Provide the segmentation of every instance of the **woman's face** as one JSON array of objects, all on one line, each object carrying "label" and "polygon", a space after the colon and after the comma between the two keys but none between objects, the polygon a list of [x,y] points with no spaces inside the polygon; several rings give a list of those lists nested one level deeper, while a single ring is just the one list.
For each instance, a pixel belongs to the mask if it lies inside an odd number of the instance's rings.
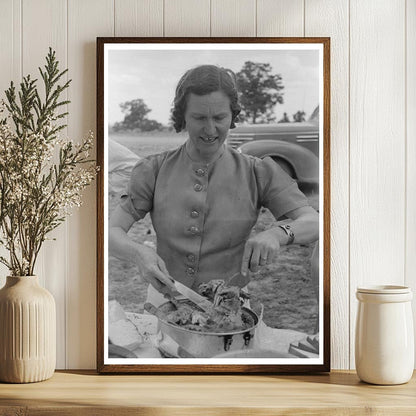
[{"label": "woman's face", "polygon": [[227,137],[228,131],[231,124],[232,116],[229,97],[221,91],[216,91],[202,96],[190,93],[187,99],[187,106],[185,114],[186,129],[188,132],[191,145],[198,155],[205,160],[208,160],[215,155],[222,146]]}]

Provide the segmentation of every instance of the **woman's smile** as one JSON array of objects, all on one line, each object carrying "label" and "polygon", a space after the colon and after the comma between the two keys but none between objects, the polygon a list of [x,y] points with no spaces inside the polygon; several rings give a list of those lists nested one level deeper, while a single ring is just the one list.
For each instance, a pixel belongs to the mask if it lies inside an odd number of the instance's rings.
[{"label": "woman's smile", "polygon": [[209,144],[213,144],[216,140],[219,137],[201,137],[201,139],[204,143]]},{"label": "woman's smile", "polygon": [[198,95],[190,93],[187,100],[187,106],[185,116],[186,129],[189,135],[187,146],[188,151],[193,159],[208,162],[214,160],[220,151],[221,152],[231,124],[232,116],[229,97],[221,91],[217,91],[204,95]]}]

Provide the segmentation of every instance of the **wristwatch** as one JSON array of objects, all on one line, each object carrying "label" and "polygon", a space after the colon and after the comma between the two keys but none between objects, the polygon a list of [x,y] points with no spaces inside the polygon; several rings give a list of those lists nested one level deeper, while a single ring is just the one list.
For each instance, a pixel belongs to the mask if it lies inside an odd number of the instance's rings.
[{"label": "wristwatch", "polygon": [[295,235],[292,230],[289,224],[285,224],[283,225],[279,225],[280,228],[284,230],[284,231],[287,235],[288,236],[288,240],[286,244],[289,245],[293,243],[295,238]]}]

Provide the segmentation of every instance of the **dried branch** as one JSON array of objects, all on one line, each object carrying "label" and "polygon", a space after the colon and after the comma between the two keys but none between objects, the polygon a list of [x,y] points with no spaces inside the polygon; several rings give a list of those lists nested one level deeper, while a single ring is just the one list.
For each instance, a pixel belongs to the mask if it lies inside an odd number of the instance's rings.
[{"label": "dried branch", "polygon": [[40,97],[36,80],[31,79],[30,75],[23,78],[18,92],[12,82],[6,93],[7,102],[0,105],[0,242],[9,252],[10,258],[0,257],[0,262],[8,267],[13,276],[33,275],[35,264],[40,250],[49,233],[61,224],[71,212],[71,208],[81,205],[81,193],[94,179],[96,172],[95,161],[90,159],[89,154],[93,144],[92,133],[79,144],[59,139],[59,132],[67,126],[56,122],[68,114],[61,109],[70,101],[59,99],[70,85],[70,80],[60,84],[68,70],[61,71],[54,52],[50,47],[44,69],[38,68],[44,85],[44,96]]}]

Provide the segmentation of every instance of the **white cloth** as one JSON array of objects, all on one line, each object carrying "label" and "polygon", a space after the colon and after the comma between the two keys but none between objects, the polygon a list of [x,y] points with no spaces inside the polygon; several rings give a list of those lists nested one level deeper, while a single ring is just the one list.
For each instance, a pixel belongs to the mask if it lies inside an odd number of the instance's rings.
[{"label": "white cloth", "polygon": [[136,163],[140,160],[140,157],[138,156],[126,147],[111,139],[109,139],[108,148],[108,170],[109,190],[110,194],[117,195],[121,194],[124,192],[129,181],[132,169]]}]

